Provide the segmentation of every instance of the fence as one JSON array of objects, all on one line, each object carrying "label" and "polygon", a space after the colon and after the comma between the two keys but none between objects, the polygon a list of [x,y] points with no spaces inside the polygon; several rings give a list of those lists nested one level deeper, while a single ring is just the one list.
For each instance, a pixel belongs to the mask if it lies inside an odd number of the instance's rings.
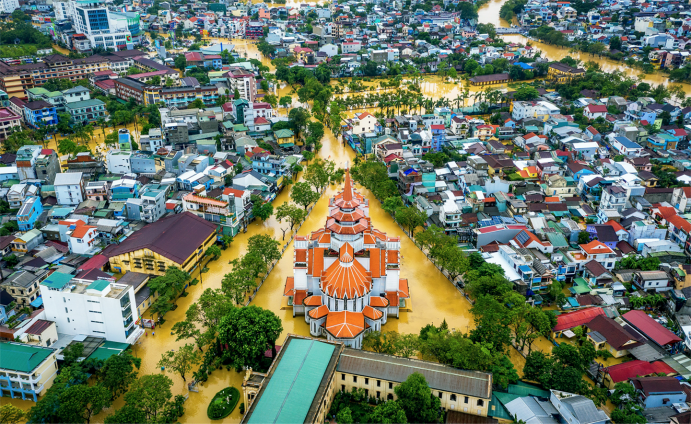
[{"label": "fence", "polygon": [[281,250],[281,257],[271,263],[263,277],[260,282],[255,288],[252,293],[249,297],[245,302],[243,306],[248,306],[255,297],[258,291],[269,276],[276,265],[282,258],[285,252],[293,241],[298,232],[302,226],[306,221],[310,215],[316,204],[319,201],[326,191],[326,186],[320,193],[320,199],[312,205],[307,209],[307,213],[305,217],[298,225],[294,230],[289,240],[283,246]]}]

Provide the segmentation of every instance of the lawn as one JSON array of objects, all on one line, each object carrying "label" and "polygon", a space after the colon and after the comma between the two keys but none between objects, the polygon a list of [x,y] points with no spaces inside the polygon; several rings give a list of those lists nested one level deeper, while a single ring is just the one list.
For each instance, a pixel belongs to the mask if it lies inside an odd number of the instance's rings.
[{"label": "lawn", "polygon": [[234,387],[227,387],[216,394],[210,403],[207,410],[207,414],[210,419],[215,420],[223,419],[232,413],[239,401],[240,396],[239,390]]},{"label": "lawn", "polygon": [[30,44],[11,44],[9,45],[0,45],[0,58],[16,58],[26,56],[36,56],[37,52],[37,46]]}]

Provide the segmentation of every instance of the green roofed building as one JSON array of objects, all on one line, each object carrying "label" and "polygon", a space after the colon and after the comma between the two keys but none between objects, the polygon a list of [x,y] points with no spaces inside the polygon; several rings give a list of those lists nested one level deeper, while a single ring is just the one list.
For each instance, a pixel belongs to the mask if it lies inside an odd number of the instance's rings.
[{"label": "green roofed building", "polygon": [[266,374],[248,371],[243,382],[243,394],[247,412],[241,423],[323,423],[331,418],[327,416],[336,391],[364,390],[366,396],[378,398],[381,402],[396,399],[395,387],[401,384],[413,373],[419,373],[424,376],[433,394],[440,399],[442,408],[477,416],[477,422],[486,422],[492,397],[492,375],[484,372],[462,370],[432,362],[406,358],[349,348],[339,343],[318,339],[289,335],[283,347]]},{"label": "green roofed building", "polygon": [[37,401],[37,397],[43,395],[52,385],[57,372],[55,349],[46,347],[10,342],[0,342],[0,396]]}]

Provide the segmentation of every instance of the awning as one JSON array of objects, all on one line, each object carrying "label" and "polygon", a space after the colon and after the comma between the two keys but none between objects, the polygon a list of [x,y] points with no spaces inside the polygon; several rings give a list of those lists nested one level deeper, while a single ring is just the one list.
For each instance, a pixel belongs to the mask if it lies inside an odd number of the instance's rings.
[{"label": "awning", "polygon": [[31,306],[35,308],[37,308],[43,305],[43,301],[42,297],[39,296],[39,297],[30,303]]}]

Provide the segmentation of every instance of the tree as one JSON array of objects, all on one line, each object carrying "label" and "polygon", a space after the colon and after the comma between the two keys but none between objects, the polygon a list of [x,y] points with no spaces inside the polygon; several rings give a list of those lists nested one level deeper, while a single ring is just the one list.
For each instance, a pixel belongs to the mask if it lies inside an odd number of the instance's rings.
[{"label": "tree", "polygon": [[252,209],[252,216],[259,219],[264,220],[270,218],[273,213],[273,205],[269,202],[265,202],[260,196],[256,195],[251,195],[250,199],[253,204]]},{"label": "tree", "polygon": [[279,99],[279,103],[282,107],[286,108],[292,104],[292,97],[288,96],[283,96]]},{"label": "tree", "polygon": [[310,116],[310,112],[300,106],[299,108],[294,108],[289,111],[288,117],[292,126],[295,131],[297,136],[306,128],[309,122]]},{"label": "tree", "polygon": [[432,395],[431,390],[422,374],[416,372],[408,376],[406,381],[395,387],[394,390],[397,397],[397,402],[405,413],[408,422],[419,423],[435,423],[440,421],[441,417],[441,403],[438,397]]},{"label": "tree", "polygon": [[78,342],[68,345],[63,351],[63,366],[68,367],[77,361],[81,357],[83,356],[84,349],[84,345]]},{"label": "tree", "polygon": [[259,234],[249,237],[247,249],[249,254],[256,254],[263,260],[265,264],[269,264],[280,259],[281,255],[279,248],[280,243],[268,235]]},{"label": "tree", "polygon": [[220,247],[216,245],[212,245],[206,250],[205,255],[205,256],[209,256],[214,260],[218,259],[221,255],[222,253]]},{"label": "tree", "polygon": [[353,424],[354,422],[352,417],[350,408],[349,407],[345,407],[339,411],[336,417],[336,423],[339,424]]},{"label": "tree", "polygon": [[615,36],[610,39],[610,41],[609,46],[610,50],[621,50],[622,46],[621,39],[620,37]]},{"label": "tree", "polygon": [[204,102],[202,101],[203,100],[198,98],[188,104],[187,108],[189,109],[198,108],[196,109],[201,109],[205,107]]},{"label": "tree", "polygon": [[590,242],[590,233],[589,233],[586,231],[580,231],[578,235],[578,244],[586,244]]},{"label": "tree", "polygon": [[175,67],[179,70],[184,72],[185,69],[187,65],[186,59],[184,55],[179,55],[175,57],[174,62]]},{"label": "tree", "polygon": [[9,403],[3,403],[0,407],[0,424],[21,424],[26,422],[26,415],[27,415],[25,411]]},{"label": "tree", "polygon": [[292,231],[294,227],[305,219],[306,215],[306,211],[294,205],[285,202],[277,208],[275,217],[278,222],[282,222],[284,220],[288,223],[289,227],[285,229],[282,228],[283,234],[283,241],[285,238],[285,234],[288,230]]},{"label": "tree", "polygon": [[298,205],[303,206],[306,211],[310,204],[318,202],[320,197],[319,193],[312,190],[309,183],[305,182],[299,182],[295,183],[291,189],[290,195],[292,200]]},{"label": "tree", "polygon": [[[244,300],[248,291],[255,287],[258,270],[254,269],[245,259],[246,255],[229,262],[233,267],[230,273],[225,274],[221,282],[223,293],[237,304],[241,304]],[[256,255],[251,255],[249,259],[256,258]]]},{"label": "tree", "polygon": [[377,406],[373,411],[369,418],[369,423],[376,424],[405,424],[408,422],[404,411],[398,402],[392,401],[387,401]]},{"label": "tree", "polygon": [[424,212],[413,206],[400,208],[396,211],[395,219],[399,224],[408,229],[410,236],[413,237],[416,228],[420,226],[424,225],[427,220],[427,214]]},{"label": "tree", "polygon": [[466,272],[469,268],[469,261],[467,257],[455,244],[451,246],[446,246],[440,250],[437,256],[439,266],[446,270],[452,282],[455,282],[456,278]]},{"label": "tree", "polygon": [[317,192],[321,192],[329,183],[331,176],[335,170],[335,166],[334,162],[325,160],[318,158],[307,166],[304,176],[305,181],[312,185]]},{"label": "tree", "polygon": [[6,264],[9,268],[13,268],[19,263],[19,259],[15,254],[11,254],[3,258]]},{"label": "tree", "polygon": [[364,336],[363,341],[363,347],[364,349],[379,353],[383,353],[392,355],[396,353],[396,346],[399,336],[398,332],[392,331],[387,332],[375,331],[371,331]]},{"label": "tree", "polygon": [[385,199],[382,203],[382,209],[391,214],[395,216],[395,211],[404,206],[403,202],[400,196],[394,196]]},{"label": "tree", "polygon": [[186,344],[176,351],[173,350],[164,352],[157,366],[168,369],[179,374],[186,383],[186,374],[190,372],[194,366],[200,362],[201,358],[192,344]]},{"label": "tree", "polygon": [[[124,396],[125,405],[104,420],[106,424],[130,423],[173,423],[183,414],[183,410],[177,398],[173,402],[171,389],[174,382],[168,377],[161,374],[153,374],[143,376],[133,382],[129,390]],[[177,417],[172,417],[169,411],[177,412]]]},{"label": "tree", "polygon": [[6,152],[11,153],[16,153],[19,149],[25,145],[34,144],[29,135],[30,131],[23,131],[19,130],[11,133],[4,142],[3,145]]},{"label": "tree", "polygon": [[86,384],[77,384],[68,386],[62,391],[58,397],[59,401],[57,411],[60,422],[67,423],[89,423],[92,417],[98,414],[105,408],[109,407],[111,403],[111,394],[105,387],[98,385],[90,386]]},{"label": "tree", "polygon": [[523,85],[519,88],[518,88],[514,94],[514,100],[524,101],[533,100],[539,97],[539,93],[536,88],[528,85]]},{"label": "tree", "polygon": [[111,400],[114,400],[127,391],[132,382],[136,380],[138,370],[141,364],[141,359],[134,357],[128,353],[124,353],[119,355],[114,355],[110,357],[104,362],[103,366],[97,376],[99,384],[107,389],[111,395]]},{"label": "tree", "polygon": [[251,305],[246,307],[232,309],[226,316],[222,318],[218,327],[219,341],[224,348],[221,353],[223,359],[238,371],[247,366],[257,369],[267,349],[272,349],[272,358],[276,357],[275,343],[283,330],[281,321],[273,312]]}]

